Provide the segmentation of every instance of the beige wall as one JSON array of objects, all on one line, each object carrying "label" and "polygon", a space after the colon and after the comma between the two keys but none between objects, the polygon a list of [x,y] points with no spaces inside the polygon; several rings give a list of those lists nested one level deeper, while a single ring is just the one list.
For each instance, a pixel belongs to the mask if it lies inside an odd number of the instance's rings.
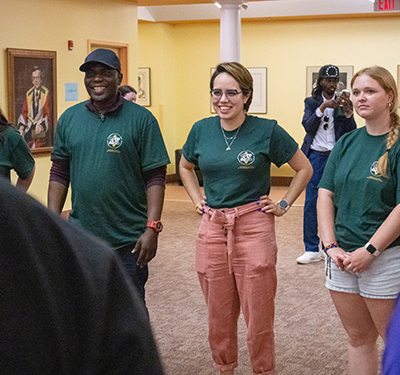
[{"label": "beige wall", "polygon": [[[3,52],[0,56],[0,65],[2,69],[0,76],[0,107],[7,115],[7,79],[6,48],[15,48],[57,51],[57,102],[58,116],[68,107],[77,102],[65,102],[65,83],[78,82],[79,101],[85,100],[87,95],[83,82],[83,73],[78,69],[87,54],[87,39],[111,42],[129,43],[130,47],[129,58],[129,81],[134,85],[137,81],[137,6],[125,2],[97,0],[2,0],[2,11],[0,15],[0,47]],[[31,187],[28,192],[44,204],[46,200],[50,163],[49,156],[36,157],[36,174]],[[74,40],[74,51],[67,51],[67,40]],[[65,207],[69,208],[69,201]]]},{"label": "beige wall", "polygon": [[[75,102],[65,102],[64,83],[78,82],[80,102],[88,97],[83,84],[83,74],[77,69],[87,55],[87,39],[124,43],[129,43],[129,84],[136,85],[136,67],[151,67],[151,110],[160,122],[172,163],[168,168],[168,173],[175,173],[174,150],[182,146],[193,123],[203,117],[210,116],[209,87],[210,68],[219,63],[219,22],[172,24],[137,23],[137,7],[124,1],[92,0],[3,0],[2,5],[7,11],[0,14],[0,46],[4,53],[0,55],[0,63],[3,69],[0,79],[0,106],[7,114],[7,80],[6,47],[57,51],[58,115]],[[369,65],[378,64],[385,66],[396,76],[397,66],[400,62],[397,31],[400,27],[400,18],[383,18],[324,20],[307,20],[242,22],[242,63],[249,67],[268,67],[268,114],[262,117],[274,118],[301,144],[304,133],[301,123],[303,103],[306,94],[306,67],[329,63],[354,66],[354,71]],[[50,161],[48,156],[36,157],[37,171],[30,193],[45,204],[46,198]],[[286,165],[279,170],[273,169],[273,175],[291,175],[291,171]],[[67,51],[67,42],[71,38],[74,42],[74,51]],[[358,126],[363,122],[358,118]]]},{"label": "beige wall", "polygon": [[[276,119],[300,144],[305,134],[301,124],[304,97],[311,95],[306,90],[306,66],[319,66],[329,63],[354,67],[354,73],[363,67],[375,64],[383,65],[391,71],[397,80],[397,66],[400,62],[399,34],[395,31],[400,29],[400,18],[361,18],[330,20],[300,20],[284,21],[242,22],[241,62],[248,67],[268,67],[268,113],[264,117]],[[172,157],[171,151],[182,146],[193,123],[202,118],[211,115],[209,101],[209,86],[210,68],[219,63],[219,22],[167,25],[139,23],[139,65],[151,67],[153,76],[163,77],[163,86],[153,81],[156,91],[151,109],[155,112],[160,104],[157,97],[162,96],[164,100],[169,100],[174,111],[169,117],[164,111],[163,126],[168,149]],[[292,173],[287,165],[279,169],[273,168],[273,174],[286,176]],[[163,50],[167,53],[159,58],[159,50]],[[364,123],[357,118],[358,127]],[[175,166],[171,166],[168,173],[172,173]]]}]

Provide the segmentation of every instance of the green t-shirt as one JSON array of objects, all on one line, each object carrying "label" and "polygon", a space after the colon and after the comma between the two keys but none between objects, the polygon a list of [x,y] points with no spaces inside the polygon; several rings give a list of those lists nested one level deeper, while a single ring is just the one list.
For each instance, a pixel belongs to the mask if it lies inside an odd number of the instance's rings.
[{"label": "green t-shirt", "polygon": [[0,175],[10,179],[10,172],[13,168],[17,174],[21,179],[25,179],[30,175],[35,164],[35,162],[25,141],[17,130],[12,126],[8,126],[0,136]]},{"label": "green t-shirt", "polygon": [[[351,252],[365,245],[396,205],[400,203],[400,142],[396,143],[389,152],[387,178],[382,177],[376,170],[377,161],[385,152],[387,135],[373,136],[367,133],[366,127],[355,130],[345,135],[336,143],[325,168],[319,187],[334,192],[333,201],[336,212],[334,227],[336,239],[341,247],[346,251]],[[400,244],[399,237],[391,246]]]},{"label": "green t-shirt", "polygon": [[[231,151],[226,151],[226,145],[221,128],[219,116],[207,118],[199,121],[194,124],[182,149],[182,153],[186,160],[194,164],[198,164],[203,174],[203,181],[208,206],[215,208],[231,208],[258,200],[261,195],[270,194],[270,170],[271,162],[279,167],[290,160],[298,149],[298,145],[288,133],[273,120],[264,119],[247,115],[231,147]],[[225,131],[226,137],[234,137],[237,131]]]},{"label": "green t-shirt", "polygon": [[66,160],[70,162],[70,174],[72,194],[72,208],[70,220],[109,242],[115,248],[120,247],[136,241],[146,228],[147,216],[147,195],[142,173],[170,163],[157,121],[147,109],[125,100],[123,105],[114,112],[103,118],[89,111],[83,102],[66,110],[59,119],[56,132],[52,158]]}]

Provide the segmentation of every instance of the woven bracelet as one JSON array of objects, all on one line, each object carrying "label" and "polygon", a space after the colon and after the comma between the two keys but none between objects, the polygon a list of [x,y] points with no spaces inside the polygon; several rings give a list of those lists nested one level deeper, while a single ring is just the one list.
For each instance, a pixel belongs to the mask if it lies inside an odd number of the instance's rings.
[{"label": "woven bracelet", "polygon": [[339,246],[337,242],[334,242],[330,244],[325,246],[325,248],[323,249],[326,255],[328,255],[327,252],[330,249],[334,248],[338,248]]}]

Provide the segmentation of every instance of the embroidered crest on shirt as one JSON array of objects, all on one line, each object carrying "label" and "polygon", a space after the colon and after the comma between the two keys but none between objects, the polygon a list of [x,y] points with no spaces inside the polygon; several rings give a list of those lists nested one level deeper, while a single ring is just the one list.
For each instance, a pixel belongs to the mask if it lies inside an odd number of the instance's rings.
[{"label": "embroidered crest on shirt", "polygon": [[111,133],[107,138],[107,144],[109,148],[107,151],[108,152],[121,152],[117,149],[122,145],[122,138],[119,134],[115,133]]},{"label": "embroidered crest on shirt", "polygon": [[373,162],[370,168],[370,176],[367,177],[367,178],[376,180],[382,182],[381,177],[380,179],[381,175],[378,171],[377,168],[378,161],[374,161],[376,162]]},{"label": "embroidered crest on shirt", "polygon": [[252,151],[246,150],[247,151],[243,151],[238,154],[237,159],[241,165],[241,166],[244,166],[239,168],[253,168],[255,167],[250,165],[253,164],[255,160],[255,155]]}]

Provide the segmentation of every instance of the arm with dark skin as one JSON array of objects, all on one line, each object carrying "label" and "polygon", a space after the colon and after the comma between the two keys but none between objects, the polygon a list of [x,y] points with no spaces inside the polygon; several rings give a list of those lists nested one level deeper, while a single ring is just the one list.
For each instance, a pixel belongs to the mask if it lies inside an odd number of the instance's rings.
[{"label": "arm with dark skin", "polygon": [[[303,118],[302,120],[302,124],[306,132],[311,134],[315,134],[320,126],[321,118],[317,116],[316,111],[318,107],[316,108],[312,101],[308,98],[305,101],[305,106]],[[324,114],[325,109],[330,108],[336,109],[339,105],[339,101],[335,99],[331,99],[323,102],[319,107],[320,111]],[[350,99],[347,97],[343,97],[344,103],[343,101],[343,106],[346,114],[352,114],[352,107]]]},{"label": "arm with dark skin", "polygon": [[304,116],[303,114],[302,124],[306,132],[313,135],[316,133],[320,125],[321,117],[318,117],[316,113],[317,108],[320,108],[322,114],[326,108],[335,108],[336,102],[332,100],[324,102],[318,107],[314,100],[308,97],[305,101]]},{"label": "arm with dark skin", "polygon": [[[155,257],[157,249],[158,239],[159,233],[152,228],[146,227],[145,231],[139,238],[132,252],[135,252],[139,251],[139,257],[137,263],[138,266],[143,267]],[[161,185],[152,185],[147,190],[147,202],[148,206],[147,221],[156,221],[160,220],[163,207],[165,188]]]},{"label": "arm with dark skin", "polygon": [[67,196],[68,188],[68,187],[56,181],[50,181],[48,191],[48,206],[49,210],[58,214],[61,214]]},{"label": "arm with dark skin", "polygon": [[48,190],[48,207],[51,211],[61,215],[62,210],[64,206],[68,191],[70,180],[70,168],[69,161],[56,159],[52,159],[52,166],[50,170],[50,180]]}]

